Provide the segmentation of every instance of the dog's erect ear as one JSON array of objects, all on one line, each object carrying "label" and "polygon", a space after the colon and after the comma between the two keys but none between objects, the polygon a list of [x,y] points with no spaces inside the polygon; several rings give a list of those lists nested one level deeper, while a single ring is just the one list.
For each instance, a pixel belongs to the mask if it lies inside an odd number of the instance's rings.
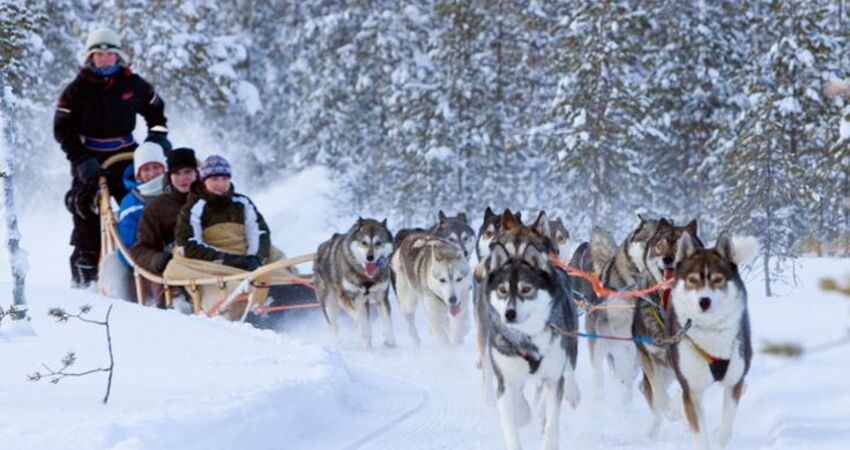
[{"label": "dog's erect ear", "polygon": [[485,221],[490,218],[496,215],[489,206],[485,209],[484,215],[484,219]]},{"label": "dog's erect ear", "polygon": [[364,220],[362,217],[363,216],[359,216],[356,223],[356,226],[359,228],[362,224]]},{"label": "dog's erect ear", "polygon": [[440,224],[444,223],[447,219],[447,217],[443,211],[444,210],[439,210],[438,215],[438,220]]},{"label": "dog's erect ear", "polygon": [[666,218],[661,218],[658,223],[657,230],[658,231],[660,231],[666,228],[670,228],[674,226],[673,225],[671,221],[670,221]]},{"label": "dog's erect ear", "polygon": [[519,222],[521,225],[522,223],[522,215],[521,211],[517,211],[514,215],[517,222]]},{"label": "dog's erect ear", "polygon": [[684,233],[679,240],[676,259],[677,262],[681,262],[695,253],[697,249],[696,245],[693,239],[690,234]]},{"label": "dog's erect ear", "polygon": [[392,232],[389,230],[388,225],[388,220],[386,217],[381,223],[381,224],[385,231],[389,236],[390,243],[392,243],[393,237]]},{"label": "dog's erect ear", "polygon": [[489,258],[489,266],[487,269],[489,273],[491,273],[502,266],[507,263],[510,258],[509,254],[507,250],[501,243],[496,243],[492,245],[491,252]]},{"label": "dog's erect ear", "polygon": [[545,211],[541,211],[538,216],[531,228],[534,231],[540,235],[549,238],[550,236],[550,229],[548,220]]},{"label": "dog's erect ear", "polygon": [[716,241],[715,248],[720,255],[725,259],[732,261],[733,254],[732,241],[731,237],[729,233],[724,231],[725,232],[721,232]]},{"label": "dog's erect ear", "polygon": [[523,260],[533,267],[534,269],[545,272],[549,272],[549,267],[546,258],[545,254],[542,254],[537,248],[532,245],[527,245],[524,251],[523,256]]},{"label": "dog's erect ear", "polygon": [[517,227],[521,226],[521,222],[517,221],[516,217],[514,215],[510,210],[511,209],[506,209],[502,216],[502,228],[504,231],[508,231]]},{"label": "dog's erect ear", "polygon": [[698,238],[698,229],[697,220],[693,219],[685,226],[685,230],[686,232],[691,234],[694,238]]},{"label": "dog's erect ear", "polygon": [[465,224],[468,224],[468,220],[466,215],[465,212],[461,212],[457,214],[456,218]]}]

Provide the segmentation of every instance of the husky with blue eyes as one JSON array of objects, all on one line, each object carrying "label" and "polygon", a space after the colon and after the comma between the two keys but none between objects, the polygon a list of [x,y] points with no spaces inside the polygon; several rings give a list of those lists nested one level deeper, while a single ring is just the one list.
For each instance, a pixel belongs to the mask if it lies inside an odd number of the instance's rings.
[{"label": "husky with blue eyes", "polygon": [[460,344],[469,330],[470,312],[470,293],[472,282],[471,270],[464,251],[457,240],[453,241],[424,232],[413,232],[404,237],[392,258],[391,265],[393,276],[393,284],[401,311],[408,322],[411,338],[418,347],[421,342],[415,323],[415,312],[418,304],[422,303],[433,336],[443,346],[455,346]]},{"label": "husky with blue eyes", "polygon": [[489,268],[485,283],[485,296],[488,311],[483,320],[488,321],[489,337],[486,353],[497,379],[497,405],[507,449],[520,449],[518,429],[523,420],[522,401],[523,386],[528,380],[541,389],[543,400],[543,449],[557,449],[559,441],[559,420],[562,397],[575,407],[580,398],[574,372],[577,353],[577,337],[566,335],[577,330],[576,308],[568,295],[569,284],[564,273],[552,267],[545,252],[541,252],[533,245],[524,246],[520,254],[514,254],[502,244],[496,243],[489,257]]}]

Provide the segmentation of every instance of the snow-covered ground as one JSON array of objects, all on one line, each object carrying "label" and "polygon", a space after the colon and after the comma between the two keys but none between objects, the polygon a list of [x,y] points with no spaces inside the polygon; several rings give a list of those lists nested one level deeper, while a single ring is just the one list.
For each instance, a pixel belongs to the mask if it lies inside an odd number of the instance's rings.
[{"label": "snow-covered ground", "polygon": [[[421,351],[414,351],[400,317],[394,320],[399,348],[364,351],[350,327],[338,346],[317,314],[276,333],[238,324],[146,308],[67,288],[70,221],[59,198],[46,200],[37,211],[22,213],[23,247],[29,251],[28,298],[35,336],[24,336],[7,329],[0,331],[0,448],[17,449],[236,449],[503,449],[496,410],[482,401],[480,375],[475,368],[474,336],[468,336],[465,346],[451,351],[440,350],[427,335]],[[730,447],[785,449],[813,448],[844,449],[850,440],[850,389],[846,380],[850,363],[850,344],[813,351],[796,360],[756,354]],[[849,259],[805,259],[798,270],[800,287],[785,288],[781,297],[765,299],[759,275],[748,278],[755,348],[767,341],[798,341],[811,348],[848,336],[850,300],[818,291],[819,278],[850,276]],[[585,343],[581,343],[578,376],[583,398],[577,410],[563,406],[561,448],[677,449],[691,445],[685,420],[664,424],[658,441],[648,439],[649,412],[638,394],[629,406],[620,405],[618,392],[609,391],[601,401],[592,395]],[[262,192],[251,193],[273,230],[273,240],[291,255],[310,252],[333,232],[345,229],[353,218],[337,218],[332,212],[333,187],[325,170],[314,167]],[[62,380],[59,384],[27,381],[26,375],[42,368],[42,362],[55,367],[68,350],[77,352],[76,370],[86,370],[108,363],[103,327],[77,322],[57,323],[46,314],[49,307],[60,306],[72,312],[84,303],[93,305],[92,318],[101,318],[109,304],[114,304],[111,319],[116,366],[109,405],[100,404],[107,383],[104,373]],[[706,409],[710,428],[719,422],[721,390],[714,387],[707,396]],[[540,424],[534,422],[523,429],[522,439],[528,448],[538,448]],[[0,292],[10,292],[5,256],[0,269]],[[3,306],[9,305],[9,294],[0,296]]]}]

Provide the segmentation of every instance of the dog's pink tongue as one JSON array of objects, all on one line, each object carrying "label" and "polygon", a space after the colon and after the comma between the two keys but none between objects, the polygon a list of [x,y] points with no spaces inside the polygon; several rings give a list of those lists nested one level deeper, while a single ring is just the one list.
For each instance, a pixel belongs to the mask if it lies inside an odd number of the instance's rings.
[{"label": "dog's pink tongue", "polygon": [[461,311],[460,305],[456,304],[452,305],[450,305],[449,310],[451,315],[456,317]]},{"label": "dog's pink tongue", "polygon": [[664,272],[664,276],[665,280],[669,280],[675,277],[675,271],[672,269],[665,269]]},{"label": "dog's pink tongue", "polygon": [[365,266],[365,270],[366,274],[370,277],[373,277],[378,273],[379,269],[377,263],[373,262],[367,262]]}]

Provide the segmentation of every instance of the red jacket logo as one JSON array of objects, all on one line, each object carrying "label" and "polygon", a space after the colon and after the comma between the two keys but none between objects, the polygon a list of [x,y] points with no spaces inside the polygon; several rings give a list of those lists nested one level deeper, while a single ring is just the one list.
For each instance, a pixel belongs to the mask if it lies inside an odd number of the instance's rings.
[{"label": "red jacket logo", "polygon": [[132,98],[134,94],[133,91],[125,91],[122,96],[122,100],[126,101],[131,99]]}]

